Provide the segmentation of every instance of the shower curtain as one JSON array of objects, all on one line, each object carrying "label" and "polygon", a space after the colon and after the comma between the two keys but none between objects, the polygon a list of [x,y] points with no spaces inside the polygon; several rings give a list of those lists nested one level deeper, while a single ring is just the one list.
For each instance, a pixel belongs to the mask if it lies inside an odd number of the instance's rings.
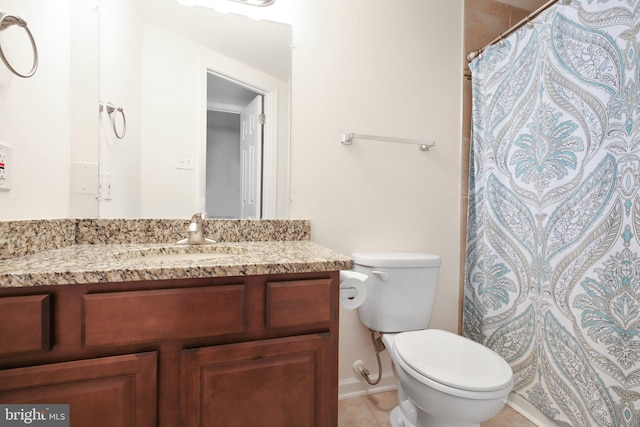
[{"label": "shower curtain", "polygon": [[463,334],[493,349],[507,360],[514,371],[514,391],[562,426],[640,426],[640,0],[573,0],[568,5],[556,4],[500,44],[490,47],[472,63],[473,117],[463,325]]}]

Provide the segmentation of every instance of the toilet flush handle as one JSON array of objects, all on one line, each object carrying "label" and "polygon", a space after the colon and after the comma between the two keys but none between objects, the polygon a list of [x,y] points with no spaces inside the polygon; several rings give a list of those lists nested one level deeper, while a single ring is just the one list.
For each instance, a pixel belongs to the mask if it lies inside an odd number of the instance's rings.
[{"label": "toilet flush handle", "polygon": [[375,275],[383,281],[388,281],[390,277],[389,273],[382,271],[376,270],[372,270],[371,273]]}]

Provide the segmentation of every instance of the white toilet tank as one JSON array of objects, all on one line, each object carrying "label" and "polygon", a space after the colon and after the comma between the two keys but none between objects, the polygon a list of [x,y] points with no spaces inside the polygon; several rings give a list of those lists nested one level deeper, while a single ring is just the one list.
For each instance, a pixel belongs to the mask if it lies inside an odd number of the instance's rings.
[{"label": "white toilet tank", "polygon": [[424,253],[408,252],[392,252],[382,253],[357,253],[351,254],[355,264],[354,270],[365,274],[369,276],[365,283],[367,290],[366,299],[358,309],[361,322],[371,330],[390,333],[424,329],[428,327],[430,320],[435,297],[441,260],[439,256]]}]

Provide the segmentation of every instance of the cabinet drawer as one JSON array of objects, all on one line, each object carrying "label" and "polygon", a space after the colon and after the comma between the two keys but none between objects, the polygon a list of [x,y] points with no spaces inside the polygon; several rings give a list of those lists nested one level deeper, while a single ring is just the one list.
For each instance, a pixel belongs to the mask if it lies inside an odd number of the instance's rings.
[{"label": "cabinet drawer", "polygon": [[293,328],[301,326],[320,326],[329,325],[331,320],[331,279],[319,279],[279,282],[267,282],[266,323],[268,328]]},{"label": "cabinet drawer", "polygon": [[175,340],[240,333],[245,330],[245,294],[244,285],[216,286],[198,288],[121,292],[83,295],[83,343],[86,347],[110,345],[123,345],[145,342]]},{"label": "cabinet drawer", "polygon": [[0,355],[45,351],[49,350],[51,345],[50,333],[51,323],[51,299],[49,295],[33,295],[29,296],[10,297],[0,298]]}]

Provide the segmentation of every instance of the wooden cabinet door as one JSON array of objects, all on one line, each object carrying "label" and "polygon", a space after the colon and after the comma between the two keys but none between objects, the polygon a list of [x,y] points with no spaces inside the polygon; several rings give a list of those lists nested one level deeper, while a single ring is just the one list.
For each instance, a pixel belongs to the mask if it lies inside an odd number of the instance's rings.
[{"label": "wooden cabinet door", "polygon": [[0,401],[4,404],[69,404],[70,427],[151,427],[156,425],[156,405],[157,397],[156,386],[157,354],[154,352],[144,353],[59,363],[3,370],[0,371]]},{"label": "wooden cabinet door", "polygon": [[336,406],[337,396],[333,396],[331,383],[338,380],[332,377],[330,366],[331,336],[326,333],[218,346],[182,351],[182,427],[212,427],[216,426],[235,427],[328,427],[335,423],[332,408]]}]

